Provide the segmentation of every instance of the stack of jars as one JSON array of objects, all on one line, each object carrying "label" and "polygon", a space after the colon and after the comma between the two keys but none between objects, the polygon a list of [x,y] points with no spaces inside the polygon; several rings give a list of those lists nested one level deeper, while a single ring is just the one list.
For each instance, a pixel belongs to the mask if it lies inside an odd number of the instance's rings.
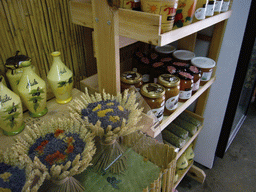
[{"label": "stack of jars", "polygon": [[[205,57],[196,57],[193,52],[186,50],[176,50],[174,46],[166,45],[168,46],[160,47],[156,46],[150,53],[135,52],[133,60],[133,68],[137,72],[126,72],[122,75],[121,80],[122,90],[127,87],[127,82],[132,82],[128,85],[134,85],[140,92],[155,114],[159,121],[162,121],[164,115],[169,115],[175,111],[178,106],[178,102],[184,102],[191,98],[194,93],[199,89],[200,85],[203,85],[210,80],[215,63],[212,59]],[[134,78],[132,79],[124,79],[124,77]]]}]

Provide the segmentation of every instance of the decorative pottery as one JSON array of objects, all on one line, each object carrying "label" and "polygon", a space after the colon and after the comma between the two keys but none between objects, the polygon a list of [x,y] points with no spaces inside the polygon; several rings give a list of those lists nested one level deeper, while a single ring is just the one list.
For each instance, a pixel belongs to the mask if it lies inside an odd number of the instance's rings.
[{"label": "decorative pottery", "polygon": [[5,135],[15,135],[19,133],[24,129],[23,114],[22,106],[21,102],[20,97],[5,86],[2,81],[3,79],[4,78],[0,77],[0,127]]},{"label": "decorative pottery", "polygon": [[188,162],[185,156],[185,153],[183,153],[177,161],[176,166],[176,170],[178,171],[186,169],[188,165]]},{"label": "decorative pottery", "polygon": [[[28,56],[22,55],[18,55],[19,51],[17,51],[15,56],[11,57],[6,60],[5,66],[7,70],[6,75],[7,78],[10,84],[12,91],[16,93],[17,94],[19,94],[18,89],[18,85],[23,72],[22,66],[19,64],[30,59]],[[35,68],[36,67],[32,66],[33,71],[35,72]]]},{"label": "decorative pottery", "polygon": [[18,90],[23,103],[27,108],[29,110],[31,118],[32,117],[40,117],[46,114],[47,113],[46,102],[47,95],[46,94],[46,84],[44,80],[43,80],[32,70],[31,65],[31,61],[29,60],[30,61],[25,61],[21,63],[22,66],[24,70],[18,86]]},{"label": "decorative pottery", "polygon": [[3,84],[6,86],[7,86],[6,82],[3,75],[0,75],[0,79],[1,79]]},{"label": "decorative pottery", "polygon": [[53,55],[53,63],[47,77],[49,84],[56,98],[56,102],[62,104],[64,104],[69,102],[72,100],[72,96],[73,80],[73,74],[71,70],[61,61],[60,54],[62,54],[58,51],[51,53],[52,57]]},{"label": "decorative pottery", "polygon": [[189,163],[190,162],[193,160],[193,159],[195,155],[194,156],[194,152],[191,144],[186,150],[185,152],[185,156]]}]

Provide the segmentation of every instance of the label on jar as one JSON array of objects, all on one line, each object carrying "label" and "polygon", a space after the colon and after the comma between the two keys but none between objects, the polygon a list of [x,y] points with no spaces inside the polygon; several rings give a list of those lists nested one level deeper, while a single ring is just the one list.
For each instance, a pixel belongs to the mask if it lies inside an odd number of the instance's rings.
[{"label": "label on jar", "polygon": [[215,4],[215,7],[214,12],[220,12],[221,10],[221,8],[223,1],[219,1],[217,0]]},{"label": "label on jar", "polygon": [[150,78],[150,75],[149,74],[146,74],[142,75],[142,81],[145,83],[149,82]]},{"label": "label on jar", "polygon": [[152,109],[153,114],[157,117],[158,121],[162,121],[163,117],[164,107],[163,105],[162,107],[154,109]]},{"label": "label on jar", "polygon": [[179,98],[182,99],[187,99],[191,98],[192,94],[192,89],[185,91],[180,91]]},{"label": "label on jar", "polygon": [[210,72],[203,72],[201,77],[201,81],[209,81],[212,75],[212,71]]},{"label": "label on jar", "polygon": [[205,19],[206,8],[198,8],[195,12],[195,17],[197,20],[201,20]]},{"label": "label on jar", "polygon": [[177,108],[178,106],[179,95],[172,97],[167,100],[165,104],[167,110],[173,110]]},{"label": "label on jar", "polygon": [[193,84],[192,92],[193,91],[197,91],[199,88],[200,84],[200,80],[199,80]]},{"label": "label on jar", "polygon": [[207,7],[206,12],[206,16],[213,16],[214,14],[215,4],[208,4]]},{"label": "label on jar", "polygon": [[229,1],[227,2],[224,1],[221,8],[221,12],[225,12],[228,11],[230,2]]}]

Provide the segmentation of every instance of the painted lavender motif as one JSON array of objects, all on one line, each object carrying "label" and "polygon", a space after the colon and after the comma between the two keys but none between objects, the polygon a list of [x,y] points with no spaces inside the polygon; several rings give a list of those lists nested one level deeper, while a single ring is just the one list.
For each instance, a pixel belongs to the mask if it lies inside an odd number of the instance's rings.
[{"label": "painted lavender motif", "polygon": [[2,79],[0,79],[0,128],[4,130],[3,131],[5,135],[15,135],[22,131],[24,129],[23,116],[22,106],[21,102],[20,97],[10,90],[3,84]]}]

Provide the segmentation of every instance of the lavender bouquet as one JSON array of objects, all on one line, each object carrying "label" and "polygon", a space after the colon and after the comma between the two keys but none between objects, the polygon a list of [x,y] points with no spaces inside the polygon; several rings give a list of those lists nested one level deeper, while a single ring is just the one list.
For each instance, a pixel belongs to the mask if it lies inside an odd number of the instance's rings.
[{"label": "lavender bouquet", "polygon": [[24,159],[18,159],[17,153],[11,150],[8,149],[4,152],[0,151],[0,191],[7,192],[14,192],[37,191],[37,190],[42,184],[46,175],[41,172],[40,170],[36,169],[32,169],[32,166],[28,164],[27,163]]},{"label": "lavender bouquet", "polygon": [[136,96],[134,91],[128,93],[128,90],[125,90],[123,95],[119,93],[115,96],[108,94],[103,91],[103,94],[97,93],[94,95],[89,95],[87,89],[85,89],[85,94],[81,94],[81,98],[74,99],[69,105],[70,109],[72,118],[77,119],[81,121],[90,128],[93,133],[99,138],[99,142],[96,143],[97,149],[96,154],[92,161],[96,171],[105,171],[108,169],[110,169],[112,173],[119,173],[123,172],[126,168],[126,156],[124,155],[124,151],[118,141],[121,137],[137,131],[142,129],[144,127],[137,125],[141,118],[141,113],[143,109],[138,109],[138,103],[136,103]]},{"label": "lavender bouquet", "polygon": [[93,139],[93,135],[89,132],[85,126],[76,120],[64,118],[54,119],[46,123],[44,123],[39,127],[35,125],[32,127],[26,127],[28,134],[24,134],[24,137],[19,136],[16,143],[12,148],[20,157],[25,159],[29,164],[33,165],[33,167],[43,171],[46,175],[46,179],[50,180],[52,184],[49,190],[56,191],[83,191],[83,188],[78,181],[73,178],[73,176],[82,172],[89,166],[95,152],[95,148]]}]

